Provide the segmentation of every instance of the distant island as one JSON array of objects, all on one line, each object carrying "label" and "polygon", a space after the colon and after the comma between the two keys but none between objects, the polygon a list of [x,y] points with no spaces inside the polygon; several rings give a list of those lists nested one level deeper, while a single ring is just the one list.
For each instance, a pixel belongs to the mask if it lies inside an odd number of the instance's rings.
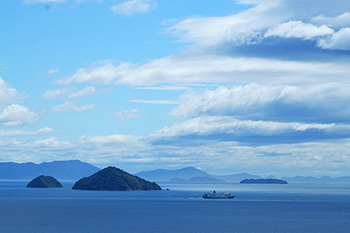
[{"label": "distant island", "polygon": [[136,176],[130,174],[120,169],[110,166],[88,177],[83,178],[77,181],[72,188],[76,190],[91,190],[122,191],[126,191],[147,190],[161,190],[161,187],[155,183],[147,181]]},{"label": "distant island", "polygon": [[41,175],[42,176],[37,177],[31,181],[27,184],[27,188],[62,188],[62,184],[57,180],[54,177]]},{"label": "distant island", "polygon": [[240,184],[288,184],[288,182],[284,180],[276,179],[245,179],[241,181]]}]

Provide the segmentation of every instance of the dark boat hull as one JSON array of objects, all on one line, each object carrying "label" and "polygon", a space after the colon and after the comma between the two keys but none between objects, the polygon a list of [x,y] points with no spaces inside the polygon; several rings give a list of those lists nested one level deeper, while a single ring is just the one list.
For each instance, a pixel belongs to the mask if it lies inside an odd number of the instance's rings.
[{"label": "dark boat hull", "polygon": [[204,199],[234,199],[235,197],[234,196],[226,197],[205,197],[203,196]]},{"label": "dark boat hull", "polygon": [[236,197],[232,195],[233,196],[215,196],[203,195],[203,198],[206,199],[233,199]]}]

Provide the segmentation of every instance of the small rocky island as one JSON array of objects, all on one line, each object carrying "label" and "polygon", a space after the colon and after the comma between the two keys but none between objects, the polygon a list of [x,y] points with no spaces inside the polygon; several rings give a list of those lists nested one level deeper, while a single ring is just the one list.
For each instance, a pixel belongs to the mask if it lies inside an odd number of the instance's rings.
[{"label": "small rocky island", "polygon": [[161,187],[154,182],[150,182],[140,178],[132,175],[120,169],[110,166],[88,177],[83,178],[77,181],[72,188],[78,190],[95,190],[118,191],[126,191],[147,190],[161,190]]},{"label": "small rocky island", "polygon": [[29,182],[26,187],[29,188],[62,188],[62,184],[57,180],[54,177],[41,175],[41,176],[38,177]]},{"label": "small rocky island", "polygon": [[245,179],[240,182],[242,184],[288,184],[288,182],[284,180],[276,179]]}]

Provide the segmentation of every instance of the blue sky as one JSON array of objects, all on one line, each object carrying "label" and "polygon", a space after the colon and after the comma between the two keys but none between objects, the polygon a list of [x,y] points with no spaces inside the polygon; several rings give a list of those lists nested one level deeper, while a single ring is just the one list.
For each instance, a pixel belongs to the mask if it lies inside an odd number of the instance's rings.
[{"label": "blue sky", "polygon": [[263,175],[288,175],[341,176],[350,175],[350,82],[350,3],[346,0],[327,1],[323,0],[221,0],[217,1],[173,0],[3,0],[0,4],[0,161],[32,162],[78,159],[100,166],[114,165],[131,172],[161,168],[173,169],[192,166],[217,174],[248,172]]}]

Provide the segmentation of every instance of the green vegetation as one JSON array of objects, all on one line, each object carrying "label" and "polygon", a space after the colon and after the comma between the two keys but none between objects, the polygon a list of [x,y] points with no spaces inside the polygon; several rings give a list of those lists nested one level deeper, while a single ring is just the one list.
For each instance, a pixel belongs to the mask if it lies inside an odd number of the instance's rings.
[{"label": "green vegetation", "polygon": [[49,176],[44,176],[42,175],[34,179],[30,182],[28,183],[27,188],[61,188],[62,186],[62,184],[57,180],[53,177]]},{"label": "green vegetation", "polygon": [[288,184],[288,182],[284,180],[276,179],[245,179],[240,182],[242,184]]},{"label": "green vegetation", "polygon": [[89,177],[82,178],[76,182],[72,189],[83,190],[97,190],[120,191],[124,191],[145,190],[161,190],[161,187],[156,184],[157,183],[147,181],[136,176],[134,176],[120,169],[110,166],[96,173]]}]

